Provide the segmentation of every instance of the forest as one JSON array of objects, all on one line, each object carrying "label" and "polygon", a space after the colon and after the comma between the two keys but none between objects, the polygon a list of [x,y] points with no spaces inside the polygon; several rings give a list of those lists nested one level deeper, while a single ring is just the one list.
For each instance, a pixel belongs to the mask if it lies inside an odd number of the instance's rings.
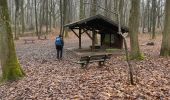
[{"label": "forest", "polygon": [[0,100],[55,100],[170,100],[170,25],[170,0],[0,0]]}]

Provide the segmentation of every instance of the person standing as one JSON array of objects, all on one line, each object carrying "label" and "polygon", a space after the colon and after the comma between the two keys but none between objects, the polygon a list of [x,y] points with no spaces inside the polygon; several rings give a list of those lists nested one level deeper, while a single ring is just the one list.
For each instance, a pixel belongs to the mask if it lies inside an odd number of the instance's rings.
[{"label": "person standing", "polygon": [[64,43],[63,39],[61,35],[60,34],[57,38],[56,36],[55,44],[57,52],[57,59],[61,59],[62,58],[63,50]]}]

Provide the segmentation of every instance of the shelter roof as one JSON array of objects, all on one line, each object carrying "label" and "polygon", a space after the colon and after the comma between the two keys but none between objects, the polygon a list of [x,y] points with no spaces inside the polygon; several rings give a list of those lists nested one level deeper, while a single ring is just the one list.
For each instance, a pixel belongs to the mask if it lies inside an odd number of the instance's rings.
[{"label": "shelter roof", "polygon": [[[113,33],[118,32],[118,22],[116,22],[102,15],[99,14],[88,18],[87,18],[71,23],[65,25],[64,27],[67,27],[71,29],[81,29],[94,30],[94,29],[99,31],[99,33],[108,32]],[[129,31],[128,27],[121,25],[121,29],[123,33],[127,32]]]}]

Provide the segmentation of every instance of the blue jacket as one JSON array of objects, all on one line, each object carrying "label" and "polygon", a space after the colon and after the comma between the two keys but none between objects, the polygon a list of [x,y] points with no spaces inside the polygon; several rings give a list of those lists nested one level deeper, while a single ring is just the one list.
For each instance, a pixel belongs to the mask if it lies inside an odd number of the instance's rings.
[{"label": "blue jacket", "polygon": [[61,37],[57,37],[55,41],[55,45],[58,46],[64,46],[64,43],[62,38]]}]

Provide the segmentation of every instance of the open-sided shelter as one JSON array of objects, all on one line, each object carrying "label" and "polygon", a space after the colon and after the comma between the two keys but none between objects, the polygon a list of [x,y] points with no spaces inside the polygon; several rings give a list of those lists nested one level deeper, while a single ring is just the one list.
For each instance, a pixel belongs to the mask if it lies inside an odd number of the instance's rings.
[{"label": "open-sided shelter", "polygon": [[[75,35],[79,38],[79,46],[80,50],[82,48],[81,46],[82,34],[84,33],[88,35],[88,36],[92,41],[92,50],[96,49],[95,48],[95,40],[97,35],[95,34],[100,34],[100,39],[101,37],[100,43],[101,41],[100,46],[102,47],[106,47],[106,46],[110,48],[114,48],[121,49],[123,46],[123,40],[122,36],[118,34],[118,30],[119,26],[118,23],[117,23],[110,19],[106,17],[99,14],[100,15],[97,15],[84,19],[81,20],[76,22],[65,25],[65,27],[67,27],[71,30],[72,30]],[[122,33],[124,33],[128,32],[128,28],[124,26],[121,25],[121,29]],[[78,30],[78,32],[77,34],[75,30]],[[92,34],[89,33],[90,30]]]}]

